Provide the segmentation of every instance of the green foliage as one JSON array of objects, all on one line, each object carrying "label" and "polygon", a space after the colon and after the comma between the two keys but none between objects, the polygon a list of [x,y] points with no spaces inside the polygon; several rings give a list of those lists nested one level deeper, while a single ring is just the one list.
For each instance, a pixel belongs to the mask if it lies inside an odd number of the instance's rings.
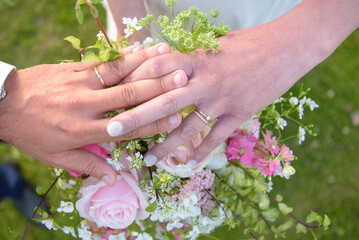
[{"label": "green foliage", "polygon": [[152,213],[150,212],[154,212],[157,208],[157,202],[156,201],[152,203],[146,208],[146,211]]},{"label": "green foliage", "polygon": [[316,213],[317,212],[311,211],[311,213],[307,216],[306,221],[307,223],[318,222],[320,224],[322,224],[323,217]]},{"label": "green foliage", "polygon": [[0,11],[3,9],[4,5],[13,6],[14,6],[14,2],[11,0],[0,0]]},{"label": "green foliage", "polygon": [[284,203],[280,203],[278,204],[279,208],[279,209],[283,215],[286,215],[292,212],[293,212],[293,208],[289,207]]}]

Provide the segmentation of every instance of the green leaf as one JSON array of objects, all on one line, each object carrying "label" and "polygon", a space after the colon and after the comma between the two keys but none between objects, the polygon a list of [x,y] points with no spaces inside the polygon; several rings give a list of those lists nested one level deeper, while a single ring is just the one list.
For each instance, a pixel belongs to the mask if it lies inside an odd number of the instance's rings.
[{"label": "green leaf", "polygon": [[279,208],[279,209],[283,215],[286,215],[292,212],[293,210],[293,208],[289,207],[284,203],[280,203],[278,204]]},{"label": "green leaf", "polygon": [[147,213],[148,212],[154,212],[157,208],[157,202],[156,201],[152,203],[146,208]]},{"label": "green leaf", "polygon": [[264,210],[269,208],[270,201],[267,195],[266,194],[262,194],[260,198],[259,204],[258,204],[261,210],[262,209]]},{"label": "green leaf", "polygon": [[314,211],[310,211],[312,212],[307,216],[306,221],[307,223],[311,223],[317,221],[321,226],[322,220],[322,216],[321,216],[315,212]]},{"label": "green leaf", "polygon": [[289,220],[283,224],[278,227],[278,231],[279,230],[283,232],[284,232],[291,228],[292,227],[294,223],[293,219],[291,219]]},{"label": "green leaf", "polygon": [[296,233],[302,233],[306,234],[307,232],[307,230],[305,226],[301,224],[297,224],[296,227]]},{"label": "green leaf", "polygon": [[270,208],[262,212],[262,215],[269,221],[273,222],[277,219],[279,215],[279,211],[275,208]]},{"label": "green leaf", "polygon": [[277,194],[276,197],[275,197],[278,202],[284,201],[283,200],[283,196],[279,194]]},{"label": "green leaf", "polygon": [[76,17],[80,25],[81,24],[83,23],[83,13],[80,6],[76,9],[75,8],[76,12]]},{"label": "green leaf", "polygon": [[325,213],[323,222],[324,230],[327,230],[328,229],[330,224],[331,224],[331,221],[329,217],[328,217]]},{"label": "green leaf", "polygon": [[93,45],[89,45],[91,46],[86,47],[86,49],[97,49],[104,50],[103,43],[102,45],[102,40],[97,40],[95,44]]},{"label": "green leaf", "polygon": [[71,43],[74,48],[78,50],[82,47],[80,47],[81,43],[81,40],[73,36],[69,36],[63,39]]},{"label": "green leaf", "polygon": [[154,176],[153,179],[153,185],[154,189],[158,190],[158,188],[159,190],[161,186],[161,182],[159,178],[157,177],[159,176]]},{"label": "green leaf", "polygon": [[145,181],[149,181],[150,179],[150,171],[146,171],[145,176]]},{"label": "green leaf", "polygon": [[255,180],[254,183],[255,190],[258,192],[264,192],[268,190],[268,185],[264,183],[259,181],[260,180]]},{"label": "green leaf", "polygon": [[94,61],[102,61],[100,60],[102,59],[93,52],[86,52],[83,57],[82,60],[83,63]]},{"label": "green leaf", "polygon": [[39,186],[37,186],[36,189],[36,193],[39,195],[43,195],[47,192],[46,191],[43,187]]},{"label": "green leaf", "polygon": [[146,181],[140,184],[139,185],[140,188],[145,188],[147,183]]},{"label": "green leaf", "polygon": [[311,228],[312,237],[313,235],[313,240],[317,240],[317,238],[313,230]]}]

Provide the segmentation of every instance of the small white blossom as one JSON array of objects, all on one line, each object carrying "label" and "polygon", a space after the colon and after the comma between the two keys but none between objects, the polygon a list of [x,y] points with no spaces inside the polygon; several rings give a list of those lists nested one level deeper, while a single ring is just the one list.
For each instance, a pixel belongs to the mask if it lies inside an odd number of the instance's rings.
[{"label": "small white blossom", "polygon": [[143,28],[141,26],[137,26],[138,22],[137,17],[132,18],[134,19],[124,17],[123,20],[123,24],[127,25],[127,27],[128,28],[124,29],[125,36],[126,38],[132,35],[134,32],[138,31]]},{"label": "small white blossom", "polygon": [[56,230],[57,230],[54,226],[54,219],[50,218],[52,219],[46,219],[41,221],[41,223],[45,225],[48,230],[53,230],[51,229]]},{"label": "small white blossom", "polygon": [[83,219],[80,223],[82,229],[86,229],[89,230],[90,228],[88,224],[88,221],[84,219],[84,221]]},{"label": "small white blossom", "polygon": [[309,97],[306,101],[306,104],[308,104],[311,111],[315,110],[314,109],[319,107],[319,106],[315,101],[310,98]]},{"label": "small white blossom", "polygon": [[269,189],[265,192],[269,192],[268,193],[272,191],[273,189],[273,183],[271,179],[270,178],[267,184],[268,188]]},{"label": "small white blossom", "polygon": [[300,144],[305,140],[305,136],[306,132],[304,128],[300,126],[299,127],[298,137],[299,139],[299,144]]},{"label": "small white blossom", "polygon": [[76,235],[73,227],[64,226],[62,229],[62,231],[66,234],[71,234],[75,239],[76,237]]},{"label": "small white blossom", "polygon": [[136,239],[137,240],[153,240],[153,239],[150,234],[149,234],[145,232],[143,233],[138,234],[138,235]]},{"label": "small white blossom", "polygon": [[281,97],[277,99],[273,102],[275,103],[279,103],[283,101],[283,97]]},{"label": "small white blossom", "polygon": [[306,102],[307,97],[306,99],[305,95],[299,102],[299,108],[298,106],[299,115],[299,119],[303,119],[302,118],[304,114],[304,109],[303,107]]},{"label": "small white blossom", "polygon": [[70,213],[74,211],[74,207],[72,202],[69,202],[61,201],[60,206],[61,207],[56,210],[59,212]]},{"label": "small white blossom", "polygon": [[276,118],[278,126],[279,126],[279,128],[283,130],[286,125],[287,127],[287,123],[286,120],[285,120],[282,118]]},{"label": "small white blossom", "polygon": [[147,38],[143,41],[143,45],[145,49],[150,47],[154,45],[155,42],[154,42],[153,38],[149,37],[145,37]]},{"label": "small white blossom", "polygon": [[111,158],[107,158],[106,160],[108,164],[114,167],[115,167],[116,171],[119,171],[123,169],[124,168],[123,164],[119,163],[121,162],[116,159]]},{"label": "small white blossom", "polygon": [[78,231],[78,237],[82,239],[83,240],[92,240],[92,232],[88,230],[83,228],[79,228]]},{"label": "small white blossom", "polygon": [[167,224],[166,228],[169,233],[171,231],[175,228],[179,229],[183,227],[183,223],[179,222],[181,221],[177,219],[176,221],[171,222]]},{"label": "small white blossom", "polygon": [[292,97],[289,99],[289,103],[293,106],[296,106],[297,105],[299,101],[297,97]]},{"label": "small white blossom", "polygon": [[193,226],[192,230],[190,231],[186,237],[187,238],[191,239],[189,240],[194,240],[198,238],[200,234],[199,228],[197,226]]},{"label": "small white blossom", "polygon": [[296,171],[295,170],[291,165],[285,164],[285,165],[282,170],[281,173],[281,177],[283,177],[287,179],[288,180],[292,174],[293,175],[294,175]]},{"label": "small white blossom", "polygon": [[100,40],[104,38],[104,33],[103,35],[102,31],[98,31],[100,32],[96,35],[98,40]]},{"label": "small white blossom", "polygon": [[123,232],[117,235],[110,235],[109,240],[126,240],[126,236],[125,232]]},{"label": "small white blossom", "polygon": [[71,178],[68,182],[69,184],[74,186],[75,185],[77,184],[76,181],[75,181],[72,179]]}]

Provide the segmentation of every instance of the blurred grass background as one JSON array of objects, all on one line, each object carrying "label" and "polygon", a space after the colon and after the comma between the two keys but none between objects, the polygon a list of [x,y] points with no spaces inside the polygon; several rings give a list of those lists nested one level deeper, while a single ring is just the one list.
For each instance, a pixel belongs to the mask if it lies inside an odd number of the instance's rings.
[{"label": "blurred grass background", "polygon": [[[359,30],[357,30],[336,50],[334,54],[301,79],[293,88],[292,92],[298,92],[302,81],[305,87],[313,89],[308,96],[314,99],[321,107],[313,112],[306,112],[305,121],[315,123],[315,130],[319,135],[315,138],[307,136],[307,140],[300,147],[294,140],[288,143],[298,158],[294,163],[297,173],[288,181],[278,178],[274,180],[275,188],[274,193],[282,194],[286,203],[294,208],[294,215],[304,220],[306,215],[312,210],[316,211],[321,214],[328,213],[333,223],[328,231],[316,231],[318,239],[359,239],[359,125]],[[25,1],[15,0],[15,7],[4,6],[0,13],[0,60],[16,65],[20,69],[43,63],[55,63],[60,59],[77,59],[77,54],[63,38],[70,35],[78,36],[86,44],[93,43],[99,30],[95,20],[85,11],[84,25],[78,25],[74,11],[74,1],[41,1],[29,0]],[[20,152],[13,147],[5,144],[0,144],[0,162],[15,162],[19,164],[26,179],[34,185],[50,186],[48,166]],[[0,202],[0,239],[20,239],[28,221],[18,213],[9,200]],[[39,240],[52,239],[71,239],[60,232],[47,231],[37,226],[32,225],[26,239],[35,239]],[[216,232],[219,239],[242,239],[241,235],[235,231],[228,231],[224,228]],[[312,239],[312,235],[296,235],[294,228],[288,235],[288,239]],[[105,12],[101,9],[99,14],[105,22]],[[53,192],[49,197],[49,202],[57,196]]]}]

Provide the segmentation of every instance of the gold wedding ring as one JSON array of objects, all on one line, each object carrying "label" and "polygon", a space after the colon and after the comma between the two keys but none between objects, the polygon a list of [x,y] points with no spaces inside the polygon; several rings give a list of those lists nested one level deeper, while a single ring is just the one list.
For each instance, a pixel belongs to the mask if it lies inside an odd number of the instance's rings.
[{"label": "gold wedding ring", "polygon": [[211,117],[207,115],[198,109],[197,108],[194,112],[204,123],[208,125],[211,120]]},{"label": "gold wedding ring", "polygon": [[105,89],[107,87],[102,77],[99,73],[97,69],[97,67],[92,68],[94,69],[94,71],[96,74],[99,80]]}]

